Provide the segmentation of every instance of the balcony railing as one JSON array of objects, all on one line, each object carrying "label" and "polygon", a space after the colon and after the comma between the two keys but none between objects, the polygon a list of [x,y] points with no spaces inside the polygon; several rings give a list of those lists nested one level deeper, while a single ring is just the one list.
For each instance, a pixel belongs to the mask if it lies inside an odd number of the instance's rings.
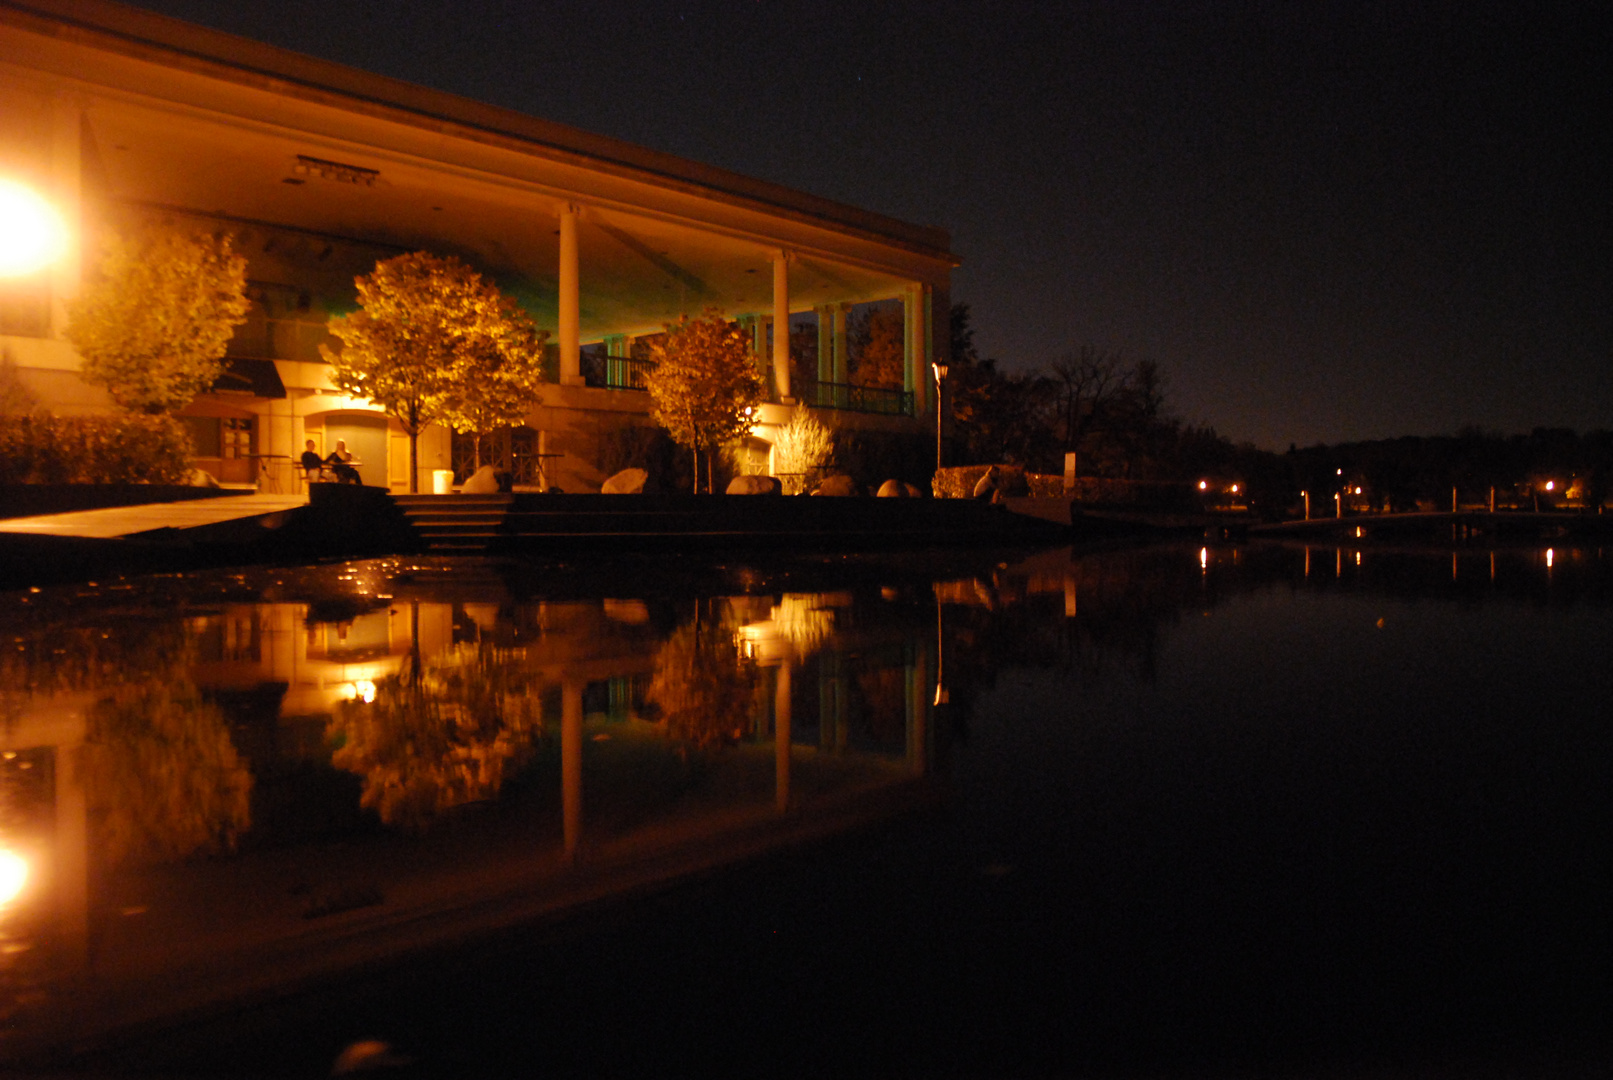
[{"label": "balcony railing", "polygon": [[329,333],[325,323],[299,320],[253,318],[238,326],[227,348],[226,356],[259,359],[275,359],[318,362],[323,359],[318,346],[325,344],[340,352],[340,342]]},{"label": "balcony railing", "polygon": [[645,391],[647,375],[655,366],[653,361],[618,357],[584,357],[584,373],[586,385],[600,388]]},{"label": "balcony railing", "polygon": [[839,383],[812,382],[796,384],[796,393],[802,401],[812,407],[894,416],[913,416],[913,394],[909,391],[870,387]]}]

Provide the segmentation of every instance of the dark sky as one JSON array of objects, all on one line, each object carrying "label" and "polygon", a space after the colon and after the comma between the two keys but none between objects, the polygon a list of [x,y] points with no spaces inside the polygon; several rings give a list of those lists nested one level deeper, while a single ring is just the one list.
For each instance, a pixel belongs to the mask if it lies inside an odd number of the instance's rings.
[{"label": "dark sky", "polygon": [[950,231],[961,260],[953,296],[971,306],[982,352],[1015,369],[1041,365],[1083,344],[1159,362],[1178,414],[1265,446],[1487,428],[1613,427],[1612,114],[1593,102],[1608,91],[1613,19],[1606,5],[1297,3],[1283,4],[748,2],[417,0],[141,0],[147,8],[643,144]]}]

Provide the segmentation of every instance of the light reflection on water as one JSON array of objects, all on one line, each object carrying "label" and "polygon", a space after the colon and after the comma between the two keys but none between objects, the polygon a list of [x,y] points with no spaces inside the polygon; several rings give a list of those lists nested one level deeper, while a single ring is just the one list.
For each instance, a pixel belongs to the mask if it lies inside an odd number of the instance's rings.
[{"label": "light reflection on water", "polygon": [[[51,1040],[232,994],[243,971],[276,965],[265,979],[321,972],[414,941],[399,922],[481,907],[481,918],[512,919],[908,807],[963,755],[975,707],[1005,673],[1030,668],[1062,673],[1061,694],[1120,682],[1170,688],[1193,676],[1169,642],[1190,642],[1196,657],[1250,665],[1254,658],[1218,654],[1244,619],[1266,608],[1234,604],[1214,634],[1179,625],[1239,598],[1275,590],[1325,598],[1605,607],[1610,595],[1601,551],[1456,552],[1431,555],[1341,548],[1199,546],[1079,555],[949,555],[940,561],[873,558],[661,575],[398,559],[289,570],[158,578],[0,597],[0,885],[22,878],[12,899],[0,900],[0,994],[12,1036]],[[1371,685],[1376,672],[1322,671],[1310,692]],[[331,941],[364,929],[376,939],[373,951],[325,960]]]}]

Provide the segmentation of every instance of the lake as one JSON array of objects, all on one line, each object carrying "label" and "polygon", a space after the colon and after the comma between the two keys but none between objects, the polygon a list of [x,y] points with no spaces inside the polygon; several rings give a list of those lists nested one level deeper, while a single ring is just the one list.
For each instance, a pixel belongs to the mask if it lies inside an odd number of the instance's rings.
[{"label": "lake", "polygon": [[0,1055],[14,1062],[119,1074],[191,1072],[321,1075],[354,1039],[386,1040],[401,1074],[1222,1074],[1574,1073],[1606,1063],[1613,865],[1613,568],[1600,549],[1318,547],[1258,545],[930,552],[802,558],[520,561],[414,558],[147,577],[0,594]]}]

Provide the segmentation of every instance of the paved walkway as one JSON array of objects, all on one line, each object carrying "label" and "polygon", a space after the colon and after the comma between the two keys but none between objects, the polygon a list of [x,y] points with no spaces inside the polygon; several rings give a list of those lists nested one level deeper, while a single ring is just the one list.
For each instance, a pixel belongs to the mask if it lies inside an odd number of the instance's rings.
[{"label": "paved walkway", "polygon": [[117,538],[163,528],[186,529],[273,513],[308,504],[307,495],[252,494],[110,508],[0,520],[0,532],[21,534],[95,538]]}]

